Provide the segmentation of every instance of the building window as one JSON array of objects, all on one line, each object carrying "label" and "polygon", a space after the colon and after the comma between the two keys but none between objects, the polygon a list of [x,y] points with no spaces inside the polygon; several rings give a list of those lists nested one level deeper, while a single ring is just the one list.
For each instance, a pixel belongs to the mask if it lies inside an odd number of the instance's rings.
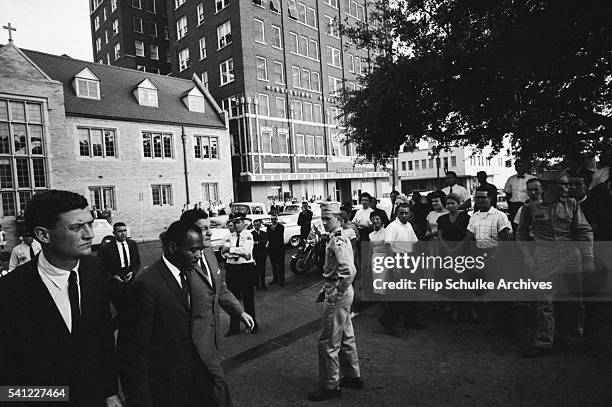
[{"label": "building window", "polygon": [[169,40],[169,30],[168,26],[164,26],[164,38],[165,40]]},{"label": "building window", "polygon": [[314,104],[313,107],[313,121],[317,123],[323,123],[322,118],[322,106],[319,104]]},{"label": "building window", "polygon": [[112,29],[113,35],[117,35],[119,32],[119,24],[118,20],[114,20],[112,24]]},{"label": "building window", "polygon": [[263,129],[262,127],[261,134],[261,152],[271,154],[272,152],[272,131],[268,129]]},{"label": "building window", "polygon": [[292,66],[292,86],[295,88],[301,88],[301,72],[300,68],[296,66]]},{"label": "building window", "polygon": [[225,8],[229,5],[230,1],[231,0],[217,0],[216,3],[216,12],[218,12]]},{"label": "building window", "polygon": [[218,137],[207,136],[201,135],[194,135],[194,150],[195,158],[202,159],[219,159],[218,148]]},{"label": "building window", "polygon": [[100,20],[99,16],[96,16],[94,19],[94,29],[97,30],[99,29],[100,24]]},{"label": "building window", "polygon": [[324,140],[323,136],[315,136],[314,143],[315,141],[315,155],[324,155]]},{"label": "building window", "polygon": [[136,56],[140,56],[143,57],[145,56],[144,49],[144,43],[140,41],[135,41],[135,52]]},{"label": "building window", "polygon": [[121,48],[120,43],[116,43],[114,47],[114,59],[117,60],[118,60],[120,56]]},{"label": "building window", "polygon": [[157,45],[152,44],[150,47],[150,58],[156,60],[160,59],[159,58],[159,50]]},{"label": "building window", "polygon": [[300,101],[294,100],[293,102],[294,112],[293,119],[296,120],[302,121],[303,119],[303,109],[302,102]]},{"label": "building window", "polygon": [[263,21],[258,19],[254,19],[254,41],[260,43],[265,44],[265,32],[264,23]]},{"label": "building window", "polygon": [[204,23],[204,7],[203,3],[198,3],[197,7],[198,25],[200,25]]},{"label": "building window", "polygon": [[312,103],[308,102],[303,102],[303,120],[305,121],[312,122],[313,120],[313,108]]},{"label": "building window", "polygon": [[105,158],[110,157],[116,157],[116,153],[115,130],[107,129],[78,127],[77,129],[79,142],[79,156],[84,157],[101,157]]},{"label": "building window", "polygon": [[321,91],[320,84],[320,74],[317,72],[313,72],[315,71],[311,72],[311,90],[316,91],[314,92],[319,92]]},{"label": "building window", "polygon": [[315,60],[319,60],[318,49],[318,43],[316,40],[310,39],[309,42],[308,53],[308,57]]},{"label": "building window", "polygon": [[305,148],[304,135],[300,134],[296,134],[295,140],[296,142],[295,148],[296,150],[296,154],[304,155],[305,153]]},{"label": "building window", "polygon": [[153,37],[157,37],[157,25],[154,21],[150,21],[149,20],[148,25],[149,36]]},{"label": "building window", "polygon": [[97,38],[96,41],[96,52],[100,52],[102,44],[102,42],[101,38]]},{"label": "building window", "polygon": [[203,71],[201,75],[202,77],[202,83],[207,90],[209,85],[208,73],[207,71]]},{"label": "building window", "polygon": [[342,87],[342,79],[337,78],[335,77],[329,76],[328,79],[328,83],[330,95],[335,96],[337,96],[340,91],[341,91]]},{"label": "building window", "polygon": [[190,111],[198,112],[203,113],[205,112],[205,103],[204,98],[203,96],[195,95],[189,95],[188,98],[188,107]]},{"label": "building window", "polygon": [[134,8],[141,9],[141,0],[132,0],[132,7]]},{"label": "building window", "polygon": [[137,65],[137,70],[139,71],[146,72],[146,67],[143,65]]},{"label": "building window", "polygon": [[111,0],[111,12],[114,12],[116,10],[117,6],[117,0]]},{"label": "building window", "polygon": [[201,60],[207,57],[206,49],[206,43],[205,38],[204,36],[199,39],[200,61]]},{"label": "building window", "polygon": [[220,84],[223,85],[234,81],[234,76],[233,59],[231,58],[220,64]]},{"label": "building window", "polygon": [[286,116],[286,102],[285,98],[281,97],[276,97],[275,100],[275,107],[276,117],[285,118]]},{"label": "building window", "polygon": [[273,64],[272,70],[273,80],[275,84],[279,84],[283,85],[285,84],[284,77],[284,64],[278,61],[274,61]]},{"label": "building window", "polygon": [[315,153],[315,147],[314,136],[312,135],[306,135],[305,138],[305,147],[306,155],[314,155]]},{"label": "building window", "polygon": [[133,17],[133,28],[134,32],[143,33],[143,23],[141,18],[137,17]]},{"label": "building window", "polygon": [[147,2],[147,11],[151,13],[156,14],[156,4],[155,4],[157,0],[146,0]]},{"label": "building window", "polygon": [[219,201],[218,187],[218,183],[203,183],[201,184],[202,188],[202,202],[215,202]]},{"label": "building window", "polygon": [[304,36],[300,36],[299,38],[298,45],[298,50],[300,55],[307,56],[309,55],[308,50],[309,41],[308,37]]},{"label": "building window", "polygon": [[228,112],[229,117],[233,117],[237,115],[238,111],[237,100],[235,96],[232,96],[222,100],[221,106],[224,111]]},{"label": "building window", "polygon": [[352,54],[346,54],[347,68],[349,72],[353,73],[355,72],[355,68],[354,57]]},{"label": "building window", "polygon": [[99,94],[100,96],[99,85],[99,81],[87,79],[80,78],[76,78],[76,89],[77,97],[84,98],[94,99],[98,100],[100,99]]},{"label": "building window", "polygon": [[116,210],[115,192],[115,188],[112,186],[89,186],[90,196],[90,202],[98,208],[104,208],[112,210]]},{"label": "building window", "polygon": [[357,57],[355,57],[355,73],[359,75],[360,75],[364,74],[363,70],[363,66],[362,64],[363,60],[361,58]]},{"label": "building window", "polygon": [[280,154],[289,154],[288,145],[288,131],[281,129],[279,129],[276,135],[273,136],[273,145],[272,152]]},{"label": "building window", "polygon": [[306,14],[306,24],[311,27],[316,29],[317,27],[316,13],[315,9],[314,9],[310,7],[309,6]]},{"label": "building window", "polygon": [[175,0],[175,9],[176,9],[181,6],[181,5],[185,3],[186,0]]},{"label": "building window", "polygon": [[271,45],[276,48],[282,49],[282,38],[281,31],[280,27],[273,25],[271,27]]},{"label": "building window", "polygon": [[217,28],[218,46],[218,50],[232,43],[231,28],[231,24],[229,20],[228,20]]},{"label": "building window", "polygon": [[145,158],[173,158],[172,135],[159,133],[143,132],[143,154]]},{"label": "building window", "polygon": [[259,115],[262,116],[269,116],[269,100],[268,95],[264,94],[259,94],[258,98],[259,102]]},{"label": "building window", "polygon": [[341,66],[341,61],[340,50],[330,46],[327,46],[327,64],[336,67],[340,68]]},{"label": "building window", "polygon": [[456,167],[457,165],[457,157],[455,156],[451,156],[451,167]]},{"label": "building window", "polygon": [[268,80],[267,63],[267,59],[263,57],[256,57],[256,63],[257,79],[266,81]]},{"label": "building window", "polygon": [[139,104],[145,106],[158,107],[158,102],[157,89],[138,88],[138,94]]},{"label": "building window", "polygon": [[173,206],[172,195],[172,189],[171,185],[151,185],[152,193],[152,202],[153,206],[161,206],[166,205]]},{"label": "building window", "polygon": [[302,69],[301,72],[301,84],[302,88],[306,89],[310,89],[310,71],[306,69]]},{"label": "building window", "polygon": [[190,49],[186,48],[182,50],[181,50],[178,55],[179,65],[179,70],[182,71],[188,68],[190,63],[189,58],[189,50]]},{"label": "building window", "polygon": [[105,43],[108,44],[109,42],[109,37],[108,30],[105,30]]},{"label": "building window", "polygon": [[298,35],[295,33],[291,32],[289,33],[290,43],[290,52],[297,54],[299,54],[298,43]]},{"label": "building window", "polygon": [[179,40],[186,36],[187,32],[187,20],[186,16],[182,16],[177,22],[176,24],[177,30],[177,40]]}]

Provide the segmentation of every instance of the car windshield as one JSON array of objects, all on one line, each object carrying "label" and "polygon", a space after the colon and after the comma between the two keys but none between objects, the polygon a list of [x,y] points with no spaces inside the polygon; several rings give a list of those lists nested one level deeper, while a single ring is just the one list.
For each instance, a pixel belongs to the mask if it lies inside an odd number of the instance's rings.
[{"label": "car windshield", "polygon": [[290,205],[292,206],[287,206],[285,207],[283,212],[286,213],[293,213],[291,214],[299,213],[300,211],[300,207],[295,205]]},{"label": "car windshield", "polygon": [[236,204],[232,205],[232,213],[239,213],[250,214],[250,209],[248,205],[245,205]]}]

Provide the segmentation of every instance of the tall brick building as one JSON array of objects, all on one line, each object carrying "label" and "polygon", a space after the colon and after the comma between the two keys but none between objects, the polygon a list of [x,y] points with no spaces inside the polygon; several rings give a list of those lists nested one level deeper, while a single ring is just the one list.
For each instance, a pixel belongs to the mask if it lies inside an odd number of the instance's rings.
[{"label": "tall brick building", "polygon": [[[271,196],[326,197],[344,201],[364,190],[379,195],[388,185],[388,173],[376,170],[372,164],[362,162],[356,157],[354,146],[343,144],[341,124],[338,120],[336,93],[343,87],[354,89],[359,86],[358,78],[367,68],[367,50],[358,50],[339,34],[338,22],[354,23],[367,17],[366,0],[237,0],[166,0],[172,75],[182,77],[198,76],[230,117],[234,193],[237,200],[262,201]],[[98,8],[103,7],[110,0],[103,0]],[[120,7],[131,8],[126,0]],[[135,30],[128,25],[123,31]]]},{"label": "tall brick building", "polygon": [[[71,190],[85,195],[93,206],[111,208],[113,221],[123,221],[129,225],[134,239],[156,238],[164,228],[179,217],[184,203],[213,200],[228,202],[232,197],[230,142],[225,113],[220,109],[198,79],[180,79],[21,49],[10,43],[0,48],[0,221],[3,226],[14,226],[16,214],[37,190],[52,188]],[[15,233],[9,233],[14,243]]]}]

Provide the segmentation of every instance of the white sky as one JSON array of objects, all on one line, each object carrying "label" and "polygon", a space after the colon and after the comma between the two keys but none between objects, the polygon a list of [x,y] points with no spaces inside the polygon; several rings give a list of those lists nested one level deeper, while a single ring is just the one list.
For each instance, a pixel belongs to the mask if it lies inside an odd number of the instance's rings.
[{"label": "white sky", "polygon": [[[92,52],[88,0],[0,0],[0,26],[5,26],[9,22],[18,30],[13,33],[14,44],[21,48],[29,49],[59,55],[66,54],[74,58],[91,61],[93,57]],[[8,40],[8,31],[3,28],[0,37],[0,44],[6,44]]]}]

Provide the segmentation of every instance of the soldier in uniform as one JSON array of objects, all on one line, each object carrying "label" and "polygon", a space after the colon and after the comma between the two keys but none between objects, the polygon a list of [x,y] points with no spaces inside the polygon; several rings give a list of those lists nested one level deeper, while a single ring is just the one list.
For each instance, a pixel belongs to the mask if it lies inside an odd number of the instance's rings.
[{"label": "soldier in uniform", "polygon": [[308,394],[308,399],[314,401],[321,401],[341,396],[341,386],[350,388],[359,389],[363,388],[363,382],[360,376],[359,362],[352,323],[349,314],[354,295],[352,285],[356,272],[351,241],[342,235],[342,227],[340,221],[340,207],[338,203],[321,204],[321,215],[326,231],[330,232],[331,238],[326,246],[324,270],[323,275],[325,281],[316,302],[323,302],[322,328],[318,344],[319,372],[320,388]]}]

